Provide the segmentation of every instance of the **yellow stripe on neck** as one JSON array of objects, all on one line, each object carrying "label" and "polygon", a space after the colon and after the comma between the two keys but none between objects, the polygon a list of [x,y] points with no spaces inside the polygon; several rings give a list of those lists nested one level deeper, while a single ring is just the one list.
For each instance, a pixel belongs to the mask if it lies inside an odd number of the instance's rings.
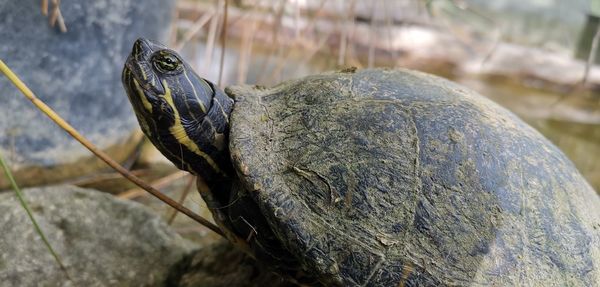
[{"label": "yellow stripe on neck", "polygon": [[141,87],[136,79],[133,79],[134,84],[139,97],[145,109],[150,113],[152,113],[152,106],[151,104],[146,97],[146,96]]},{"label": "yellow stripe on neck", "polygon": [[191,151],[204,159],[218,174],[226,175],[218,166],[210,156],[202,151],[195,142],[190,139],[182,125],[180,116],[178,111],[174,104],[170,89],[165,79],[162,83],[165,90],[164,98],[171,107],[174,113],[174,121],[173,125],[169,129],[171,135],[181,144],[187,148]]},{"label": "yellow stripe on neck", "polygon": [[145,81],[147,80],[147,76],[143,66],[138,62],[138,66],[140,69],[140,71],[142,75],[143,80]]},{"label": "yellow stripe on neck", "polygon": [[[205,107],[203,102],[202,101],[199,97],[195,88],[193,84],[189,78],[186,71],[184,69],[184,75],[188,82],[192,88],[193,93],[196,99],[199,104],[202,111],[202,112],[206,114],[206,107]],[[202,81],[203,83],[203,80],[199,80]]]}]

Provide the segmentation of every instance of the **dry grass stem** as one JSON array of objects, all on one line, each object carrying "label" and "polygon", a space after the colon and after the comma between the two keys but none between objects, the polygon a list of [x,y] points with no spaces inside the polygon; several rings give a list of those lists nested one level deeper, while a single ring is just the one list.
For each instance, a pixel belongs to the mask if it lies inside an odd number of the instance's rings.
[{"label": "dry grass stem", "polygon": [[[185,171],[178,171],[168,175],[151,182],[151,186],[156,189],[160,189],[170,184],[174,181],[183,177],[190,174]],[[124,199],[133,199],[143,195],[147,194],[144,189],[138,188],[133,188],[118,194],[117,197]]]},{"label": "dry grass stem", "polygon": [[[394,3],[392,0],[392,7],[390,7],[390,1],[384,1],[385,21],[386,30],[387,36],[388,51],[390,51],[392,59],[398,59],[398,54],[395,48],[394,43],[394,36],[393,30],[394,26],[393,11],[396,11],[396,9],[393,5]],[[392,66],[396,66],[395,60]]]},{"label": "dry grass stem", "polygon": [[353,18],[356,0],[352,0],[349,6],[342,25],[340,40],[340,45],[338,53],[338,66],[344,66],[346,59],[346,51],[348,44],[348,38],[350,30],[354,28],[354,16]]},{"label": "dry grass stem", "polygon": [[284,52],[283,45],[279,45],[280,51],[278,54],[278,60],[275,67],[272,71],[268,79],[269,82],[279,82],[281,77],[281,72],[287,61],[291,55],[293,48],[297,47],[301,43],[302,43],[308,32],[313,31],[317,21],[322,15],[324,10],[324,6],[327,0],[322,0],[319,5],[314,15],[310,19],[306,27],[300,34],[298,37],[294,38],[294,41],[286,48]]},{"label": "dry grass stem", "polygon": [[29,205],[26,201],[24,195],[19,187],[16,182],[11,172],[2,155],[0,153],[0,168],[2,168],[6,177],[9,181],[21,206],[25,209],[26,213],[30,220],[36,232],[41,238],[44,244],[55,260],[69,281],[73,281],[72,280],[66,268],[57,252],[54,249],[47,238],[45,234],[37,222]]},{"label": "dry grass stem", "polygon": [[368,59],[368,65],[367,63],[368,68],[372,68],[374,66],[375,48],[375,43],[377,39],[375,35],[377,31],[376,26],[376,11],[377,6],[376,6],[379,1],[375,1],[372,3],[371,10],[371,15],[369,29],[369,33],[368,37],[369,37]]},{"label": "dry grass stem", "polygon": [[176,21],[172,21],[170,25],[169,40],[168,39],[169,46],[173,47],[176,46],[178,39],[178,24],[177,24],[179,17],[179,9],[173,9],[172,18]]},{"label": "dry grass stem", "polygon": [[42,0],[41,3],[41,10],[43,15],[46,16],[48,15],[48,0]]},{"label": "dry grass stem", "polygon": [[[183,205],[184,202],[192,189],[194,181],[195,181],[196,177],[190,174],[188,181],[182,191],[181,194],[180,198],[178,200],[179,203]],[[178,211],[173,209],[171,212],[171,214],[168,219],[168,224],[171,225],[176,217],[178,213]]]},{"label": "dry grass stem", "polygon": [[[67,184],[81,186],[87,186],[92,185],[111,180],[116,180],[124,178],[122,175],[116,172],[106,172],[108,173],[91,174],[93,175],[86,176],[64,182]],[[140,169],[136,170],[129,171],[133,174],[139,177],[144,175],[148,173],[149,169]]]},{"label": "dry grass stem", "polygon": [[596,54],[598,49],[598,44],[600,40],[600,24],[596,29],[596,33],[595,33],[593,38],[592,43],[585,66],[583,78],[580,85],[584,86],[587,82],[589,75],[590,70],[594,63],[596,58]]},{"label": "dry grass stem", "polygon": [[205,25],[216,15],[215,11],[209,11],[203,15],[197,20],[194,23],[185,33],[182,38],[175,46],[175,50],[179,51],[200,32]]},{"label": "dry grass stem", "polygon": [[58,8],[56,13],[58,14],[57,19],[59,29],[62,33],[66,33],[67,32],[67,28],[63,17],[61,12]]},{"label": "dry grass stem", "polygon": [[238,64],[237,83],[245,83],[246,81],[247,74],[250,60],[252,56],[252,49],[254,40],[254,36],[258,27],[258,22],[251,19],[251,24],[247,26],[244,30],[242,37],[241,45],[239,53],[240,54]]},{"label": "dry grass stem", "polygon": [[53,7],[51,13],[50,11],[49,20],[49,25],[52,27],[54,27],[58,18],[59,13],[58,15],[57,11],[59,10],[59,6],[60,2],[59,0],[52,0]]},{"label": "dry grass stem", "polygon": [[279,43],[279,28],[281,27],[281,23],[285,6],[286,1],[280,1],[277,8],[270,9],[270,12],[273,24],[271,25],[272,29],[270,31],[270,40],[268,45],[267,43],[268,50],[266,59],[257,70],[258,70],[257,74],[261,76],[257,80],[258,83],[262,83],[265,81],[267,73],[266,74],[267,68],[272,60],[273,56],[275,53],[275,49],[281,50],[281,46]]},{"label": "dry grass stem", "polygon": [[210,22],[208,35],[206,41],[206,47],[204,59],[203,64],[203,71],[210,69],[212,62],[212,58],[214,50],[214,46],[216,39],[218,26],[219,26],[220,13],[220,9],[222,1],[223,0],[219,0],[217,3],[216,11],[215,9],[216,14],[212,17]]},{"label": "dry grass stem", "polygon": [[[52,28],[53,27],[58,23],[59,30],[63,33],[67,33],[67,28],[63,17],[60,8],[60,0],[52,0],[52,2],[53,6],[49,16],[49,24]],[[48,1],[46,0],[42,0],[41,6],[42,14],[46,16],[48,16]]]},{"label": "dry grass stem", "polygon": [[307,56],[303,59],[302,63],[297,66],[300,67],[309,63],[318,52],[322,50],[333,33],[333,31],[329,31],[328,33],[321,37],[318,43],[308,51]]},{"label": "dry grass stem", "polygon": [[227,38],[226,40],[227,31],[228,9],[228,0],[223,0],[225,1],[224,10],[224,14],[223,21],[221,26],[222,28],[220,37],[221,39],[221,51],[219,69],[218,82],[218,86],[221,87],[222,85],[222,79],[224,64],[224,60]]}]

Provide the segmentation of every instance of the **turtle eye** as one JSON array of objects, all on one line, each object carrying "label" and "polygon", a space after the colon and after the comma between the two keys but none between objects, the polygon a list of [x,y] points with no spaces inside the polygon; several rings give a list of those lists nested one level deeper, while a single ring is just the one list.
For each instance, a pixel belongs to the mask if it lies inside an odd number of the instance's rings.
[{"label": "turtle eye", "polygon": [[152,61],[153,65],[157,71],[168,74],[172,74],[181,70],[183,65],[181,61],[173,52],[166,50],[162,50],[155,53],[152,57]]}]

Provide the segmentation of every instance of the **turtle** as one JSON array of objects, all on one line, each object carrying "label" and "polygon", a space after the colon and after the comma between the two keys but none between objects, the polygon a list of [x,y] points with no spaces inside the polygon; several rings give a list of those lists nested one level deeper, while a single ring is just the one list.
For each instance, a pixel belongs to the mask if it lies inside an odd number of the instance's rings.
[{"label": "turtle", "polygon": [[231,242],[250,253],[260,263],[308,285],[337,286],[509,286],[589,286],[600,283],[600,199],[569,159],[547,139],[511,112],[477,93],[448,80],[409,69],[349,69],[307,76],[270,87],[254,85],[236,85],[221,89],[211,82],[198,76],[177,52],[147,39],[137,39],[125,63],[122,82],[143,131],[152,143],[176,166],[198,176],[208,189],[199,189],[215,220]]}]

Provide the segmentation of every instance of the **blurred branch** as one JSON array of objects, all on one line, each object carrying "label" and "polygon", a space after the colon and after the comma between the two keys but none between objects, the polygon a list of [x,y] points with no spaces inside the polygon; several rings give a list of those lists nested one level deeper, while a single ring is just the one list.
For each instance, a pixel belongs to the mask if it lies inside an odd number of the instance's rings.
[{"label": "blurred branch", "polygon": [[[262,64],[258,70],[259,79],[256,81],[259,83],[263,82],[266,78],[266,70],[268,65],[272,60],[275,49],[278,49],[278,51],[281,51],[281,45],[279,45],[279,30],[282,26],[283,11],[285,7],[286,1],[280,1],[277,8],[273,7],[270,10],[270,15],[274,14],[273,17],[272,29],[271,30],[268,48],[271,52],[267,53],[267,58]],[[296,38],[299,36],[297,34]]]},{"label": "blurred branch", "polygon": [[[59,30],[63,33],[67,33],[67,28],[64,21],[60,8],[60,0],[52,0],[53,7],[49,17],[49,23],[51,27],[53,27],[58,23]],[[47,3],[43,3],[42,4],[42,12],[45,16],[47,13]],[[43,13],[46,12],[46,14]]]},{"label": "blurred branch", "polygon": [[172,15],[172,19],[176,19],[173,21],[171,21],[169,34],[170,34],[168,42],[169,46],[174,46],[177,44],[178,36],[178,30],[177,19],[179,19],[179,9],[173,9]]},{"label": "blurred branch", "polygon": [[240,84],[245,83],[247,75],[249,64],[251,58],[254,39],[255,33],[258,27],[258,21],[251,20],[252,24],[245,28],[243,33],[240,47],[239,52],[240,54],[238,64],[238,69],[237,82]]},{"label": "blurred branch", "polygon": [[216,5],[214,17],[211,18],[209,28],[209,32],[206,41],[207,41],[206,46],[205,54],[203,64],[204,62],[204,68],[207,69],[211,66],[212,61],[212,57],[214,49],[214,44],[216,39],[218,24],[219,24],[220,10],[221,4],[224,0],[219,0]]},{"label": "blurred branch", "polygon": [[356,0],[352,0],[349,6],[342,26],[340,38],[340,45],[338,55],[338,65],[342,67],[345,63],[347,46],[348,46],[348,35],[351,29],[354,25],[354,17]]},{"label": "blurred branch", "polygon": [[[388,49],[391,53],[392,57],[392,59],[397,59],[398,57],[396,49],[394,47],[393,42],[393,27],[394,23],[393,18],[393,11],[395,11],[394,7],[390,7],[388,6],[390,1],[384,1],[385,21],[386,31],[387,35]],[[396,66],[396,61],[394,61],[393,66]]]},{"label": "blurred branch", "polygon": [[48,1],[46,0],[42,0],[41,3],[41,10],[43,15],[46,16],[48,15]]},{"label": "blurred branch", "polygon": [[[189,175],[189,173],[185,171],[177,171],[173,173],[158,179],[150,184],[150,185],[156,189],[160,189],[168,185],[172,182],[185,176]],[[145,194],[144,190],[140,188],[134,188],[123,192],[117,195],[117,197],[125,199],[132,199],[140,196]]]},{"label": "blurred branch", "polygon": [[[279,57],[276,66],[273,70],[268,79],[270,81],[274,80],[279,81],[276,76],[280,76],[282,70],[284,66],[291,54],[294,47],[295,47],[303,41],[306,34],[313,30],[317,22],[322,15],[326,0],[321,0],[317,9],[314,15],[310,19],[305,29],[301,32],[299,36],[294,38],[294,41],[286,48],[285,52],[279,53]],[[280,45],[280,50],[282,47]],[[261,80],[258,81],[261,82]]]},{"label": "blurred branch", "polygon": [[[196,178],[190,174],[188,181],[186,185],[182,191],[179,199],[178,202],[183,205],[184,202],[190,192],[191,191]],[[168,219],[168,223],[170,226],[173,222],[178,213],[178,211],[174,209],[173,209],[171,214]]]},{"label": "blurred branch", "polygon": [[225,1],[224,10],[224,15],[222,24],[222,28],[220,37],[221,45],[221,51],[219,68],[218,85],[218,86],[222,87],[222,76],[223,72],[224,58],[226,47],[227,22],[228,18],[228,0],[223,0]]},{"label": "blurred branch", "polygon": [[585,67],[583,78],[581,84],[585,85],[588,79],[590,70],[593,65],[595,61],[596,55],[598,48],[598,43],[600,39],[600,24],[596,29],[596,33],[595,33],[593,38],[591,47]]},{"label": "blurred branch", "polygon": [[376,20],[376,16],[377,6],[376,6],[379,1],[373,1],[371,7],[371,14],[369,26],[369,36],[368,34],[369,40],[368,59],[367,64],[368,68],[372,68],[374,64],[375,50],[375,46],[376,36],[375,38],[376,30],[376,26],[375,28]]},{"label": "blurred branch", "polygon": [[175,46],[175,50],[179,51],[191,40],[198,34],[205,25],[209,21],[217,14],[214,10],[210,10],[204,14],[197,20],[194,23],[186,32],[183,37],[181,41],[178,42]]}]

